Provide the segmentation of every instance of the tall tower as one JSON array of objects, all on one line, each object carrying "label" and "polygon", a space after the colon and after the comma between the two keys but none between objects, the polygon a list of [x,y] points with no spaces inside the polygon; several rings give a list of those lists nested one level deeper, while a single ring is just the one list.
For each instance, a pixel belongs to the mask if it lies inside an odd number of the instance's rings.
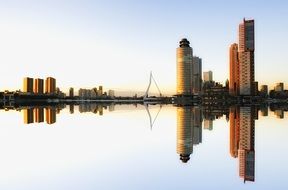
[{"label": "tall tower", "polygon": [[254,20],[245,20],[244,18],[243,23],[242,22],[239,26],[239,73],[240,73],[239,77],[239,81],[240,95],[254,95],[255,70],[254,69],[254,51],[255,47],[254,32]]},{"label": "tall tower", "polygon": [[196,56],[193,56],[192,77],[192,92],[195,94],[199,94],[201,92],[202,88],[202,59]]},{"label": "tall tower", "polygon": [[53,93],[51,94],[56,93],[56,79],[51,77],[47,77],[45,83],[45,93],[50,93],[48,94]]},{"label": "tall tower", "polygon": [[184,38],[179,42],[179,46],[177,49],[177,95],[191,95],[192,93],[192,80],[191,82],[192,76],[192,71],[193,53],[192,49],[190,46],[190,42],[185,38]]},{"label": "tall tower", "polygon": [[238,51],[238,44],[235,43],[230,46],[229,57],[229,68],[230,72],[229,79],[229,91],[230,95],[235,95],[233,96],[239,95],[239,68]]}]

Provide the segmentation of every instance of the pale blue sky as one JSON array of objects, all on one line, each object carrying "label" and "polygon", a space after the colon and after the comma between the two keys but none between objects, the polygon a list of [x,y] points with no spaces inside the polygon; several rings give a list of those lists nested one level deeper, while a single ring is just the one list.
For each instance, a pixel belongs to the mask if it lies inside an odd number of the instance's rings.
[{"label": "pale blue sky", "polygon": [[37,77],[55,76],[60,88],[74,87],[91,87],[101,85],[108,88],[146,90],[150,70],[152,70],[162,91],[174,93],[176,84],[176,49],[181,38],[186,37],[191,43],[195,54],[203,59],[203,71],[212,70],[216,81],[224,82],[228,77],[228,50],[230,44],[238,41],[238,25],[244,17],[255,19],[256,41],[255,61],[256,79],[260,84],[267,83],[272,87],[276,82],[283,81],[288,85],[286,52],[288,48],[288,3],[282,0],[270,1],[251,0],[237,1],[226,0],[216,1],[208,0],[146,1],[23,1],[10,1],[0,1],[0,63],[2,67],[0,71],[0,90],[22,88],[22,78],[26,76]]}]

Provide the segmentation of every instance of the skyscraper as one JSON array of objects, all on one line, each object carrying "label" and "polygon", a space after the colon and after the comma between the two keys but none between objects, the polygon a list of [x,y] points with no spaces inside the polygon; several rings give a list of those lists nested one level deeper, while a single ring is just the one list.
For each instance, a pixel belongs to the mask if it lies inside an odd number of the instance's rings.
[{"label": "skyscraper", "polygon": [[39,108],[34,108],[34,112],[35,120],[36,123],[44,122],[44,108],[38,107]]},{"label": "skyscraper", "polygon": [[192,72],[193,70],[192,75],[192,90],[193,94],[199,94],[201,92],[202,86],[202,59],[198,57],[194,56],[193,55]]},{"label": "skyscraper", "polygon": [[254,87],[255,78],[254,63],[254,51],[255,47],[254,32],[254,20],[245,20],[244,18],[243,23],[242,22],[239,26],[239,50],[238,54],[239,62],[239,91],[240,95],[254,95],[255,88]]},{"label": "skyscraper", "polygon": [[24,120],[24,124],[29,124],[34,122],[33,108],[26,108],[28,109],[24,109],[23,112]]},{"label": "skyscraper", "polygon": [[238,44],[235,43],[230,46],[229,61],[229,68],[230,72],[229,79],[229,93],[234,96],[239,95],[239,68],[238,51]]},{"label": "skyscraper", "polygon": [[191,95],[192,93],[192,80],[191,82],[192,76],[192,72],[193,52],[191,47],[190,46],[190,42],[185,38],[184,38],[179,42],[179,46],[177,49],[177,95]]},{"label": "skyscraper", "polygon": [[44,90],[44,83],[43,79],[38,78],[34,80],[34,93],[43,94]]},{"label": "skyscraper", "polygon": [[204,82],[212,82],[213,80],[213,75],[212,71],[206,71],[208,72],[203,72],[203,78]]},{"label": "skyscraper", "polygon": [[45,114],[47,124],[52,124],[56,122],[56,109],[52,107],[49,107],[45,108],[46,112],[46,116]]},{"label": "skyscraper", "polygon": [[45,93],[56,93],[56,79],[51,77],[47,77],[49,78],[46,78],[45,85]]},{"label": "skyscraper", "polygon": [[33,78],[25,77],[23,81],[23,92],[28,93],[33,93]]}]

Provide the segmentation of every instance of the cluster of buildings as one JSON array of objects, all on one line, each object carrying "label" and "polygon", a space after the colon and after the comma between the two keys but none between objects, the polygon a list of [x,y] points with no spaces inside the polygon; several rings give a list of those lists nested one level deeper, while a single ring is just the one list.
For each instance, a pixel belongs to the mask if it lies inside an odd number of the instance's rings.
[{"label": "cluster of buildings", "polygon": [[[96,87],[91,89],[86,89],[80,88],[78,91],[78,95],[80,99],[92,99],[101,97],[105,97],[110,96],[108,97],[114,98],[115,94],[115,91],[113,90],[109,90],[108,93],[103,91],[103,86],[99,86],[98,90]],[[72,89],[70,88],[70,97],[72,97],[74,96],[71,96],[72,92],[71,94]]]},{"label": "cluster of buildings", "polygon": [[24,93],[37,94],[55,94],[57,93],[57,89],[59,92],[59,89],[56,88],[56,79],[52,77],[47,77],[45,81],[45,92],[44,89],[44,80],[39,78],[34,79],[29,77],[25,77],[23,81],[23,91]]},{"label": "cluster of buildings", "polygon": [[251,96],[257,95],[258,87],[258,83],[255,83],[255,74],[254,57],[255,45],[254,24],[254,20],[245,20],[244,18],[243,22],[239,26],[239,43],[233,43],[230,47],[230,53],[229,55],[230,59],[229,68],[230,66],[229,87],[229,92],[231,95],[238,96],[240,95]]}]

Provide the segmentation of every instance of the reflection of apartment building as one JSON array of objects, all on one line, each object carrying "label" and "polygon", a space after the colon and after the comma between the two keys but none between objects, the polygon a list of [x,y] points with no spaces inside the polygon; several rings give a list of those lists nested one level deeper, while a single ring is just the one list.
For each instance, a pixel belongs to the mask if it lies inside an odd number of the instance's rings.
[{"label": "reflection of apartment building", "polygon": [[45,113],[46,113],[45,117],[46,115],[46,120],[47,124],[52,124],[56,122],[56,108],[50,107],[49,108],[45,108]]},{"label": "reflection of apartment building", "polygon": [[192,116],[191,107],[177,107],[177,152],[180,156],[180,160],[185,163],[190,159],[190,154],[192,154],[193,150],[193,134],[192,121],[193,123]]},{"label": "reflection of apartment building", "polygon": [[44,122],[44,108],[34,108],[34,112],[35,120],[36,123]]},{"label": "reflection of apartment building", "polygon": [[34,122],[33,108],[27,108],[29,109],[24,109],[23,112],[24,120],[24,124],[29,124]]}]

